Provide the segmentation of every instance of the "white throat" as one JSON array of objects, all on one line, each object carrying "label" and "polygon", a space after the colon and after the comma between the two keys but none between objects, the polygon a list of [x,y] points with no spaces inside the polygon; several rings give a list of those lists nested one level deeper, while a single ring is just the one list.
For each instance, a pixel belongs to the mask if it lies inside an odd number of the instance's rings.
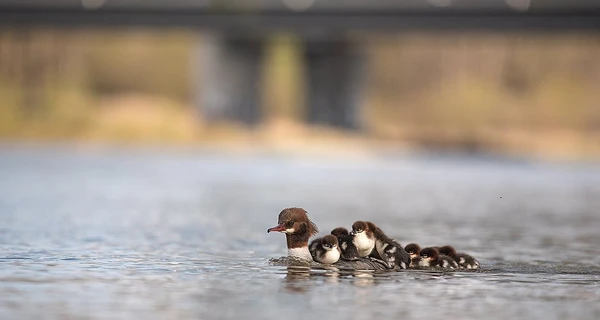
[{"label": "white throat", "polygon": [[311,255],[307,246],[303,246],[305,247],[295,248],[289,248],[288,251],[288,257],[290,257],[303,260],[310,262],[314,261],[313,260]]},{"label": "white throat", "polygon": [[322,256],[317,256],[316,258],[320,263],[327,264],[332,264],[337,262],[340,258],[340,251],[337,247],[332,250],[326,250]]},{"label": "white throat", "polygon": [[430,267],[432,259],[428,257],[429,258],[421,258],[419,261],[419,266],[424,267]]},{"label": "white throat", "polygon": [[357,248],[360,257],[365,257],[369,255],[375,246],[375,242],[374,239],[368,237],[366,233],[367,232],[360,232],[355,235],[353,241]]}]

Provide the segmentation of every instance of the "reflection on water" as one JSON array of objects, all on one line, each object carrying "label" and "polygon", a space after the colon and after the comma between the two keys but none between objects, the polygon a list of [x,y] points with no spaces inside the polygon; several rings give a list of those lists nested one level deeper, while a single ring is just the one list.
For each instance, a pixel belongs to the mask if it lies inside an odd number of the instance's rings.
[{"label": "reflection on water", "polygon": [[334,267],[328,268],[322,268],[316,269],[312,267],[294,267],[287,267],[287,274],[284,279],[286,284],[285,288],[292,292],[306,292],[314,285],[314,281],[316,280],[323,283],[332,284],[339,284],[345,279],[349,279],[351,284],[358,286],[366,286],[375,284],[375,279],[390,279],[386,274],[396,273],[393,271],[356,271],[340,270]]},{"label": "reflection on water", "polygon": [[[31,318],[198,318],[209,319],[285,317],[291,319],[330,318],[370,319],[374,317],[431,318],[548,318],[595,319],[600,317],[600,217],[600,166],[551,164],[472,159],[385,156],[368,160],[292,158],[261,155],[232,157],[198,152],[125,151],[121,150],[75,151],[65,148],[38,148],[20,149],[4,147],[0,154],[0,319]],[[274,223],[280,210],[288,206],[305,206],[323,233],[338,226],[348,226],[355,220],[369,218],[383,227],[386,232],[404,244],[414,242],[426,245],[450,244],[479,258],[482,264],[482,272],[401,271],[397,272],[353,272],[324,268],[285,267],[268,262],[286,253],[284,235],[266,235],[263,230]]]}]

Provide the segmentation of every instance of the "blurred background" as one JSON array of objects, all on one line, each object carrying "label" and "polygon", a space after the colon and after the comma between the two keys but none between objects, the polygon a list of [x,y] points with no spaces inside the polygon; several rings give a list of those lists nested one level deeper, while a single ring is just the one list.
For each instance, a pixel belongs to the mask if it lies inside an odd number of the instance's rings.
[{"label": "blurred background", "polygon": [[[0,0],[0,319],[166,319],[311,318],[319,319],[428,318],[500,319],[521,318],[600,319],[600,93],[600,4],[591,0]],[[279,211],[292,205],[306,208],[323,235],[337,226],[350,227],[355,220],[371,220],[404,245],[415,241],[423,247],[450,244],[480,260],[484,272],[435,272],[339,273],[312,269],[294,274],[283,266],[270,266],[267,261],[287,254],[285,236],[264,231],[276,223]]]},{"label": "blurred background", "polygon": [[583,14],[593,9],[593,1],[580,1],[566,5],[555,1],[487,1],[485,5],[475,1],[354,1],[176,1],[166,4],[159,1],[61,1],[52,4],[42,1],[6,1],[0,33],[0,138],[5,141],[27,141],[95,143],[219,146],[284,150],[329,149],[331,143],[340,149],[391,147],[406,150],[441,150],[571,159],[596,158],[600,155],[600,103],[597,92],[600,86],[600,37],[596,24]]}]

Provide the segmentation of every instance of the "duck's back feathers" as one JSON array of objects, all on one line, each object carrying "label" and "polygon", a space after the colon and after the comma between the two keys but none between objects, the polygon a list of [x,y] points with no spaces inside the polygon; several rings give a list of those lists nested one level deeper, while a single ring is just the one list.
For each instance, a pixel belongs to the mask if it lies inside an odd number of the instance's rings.
[{"label": "duck's back feathers", "polygon": [[349,261],[340,259],[339,261],[331,265],[339,268],[345,270],[389,270],[385,265],[377,261],[372,260],[367,258],[358,258],[360,259]]}]

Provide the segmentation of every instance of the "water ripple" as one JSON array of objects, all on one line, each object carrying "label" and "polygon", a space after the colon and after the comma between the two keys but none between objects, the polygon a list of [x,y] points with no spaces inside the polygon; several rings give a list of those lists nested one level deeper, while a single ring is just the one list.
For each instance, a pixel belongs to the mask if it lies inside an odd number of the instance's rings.
[{"label": "water ripple", "polygon": [[[400,317],[404,319],[439,318],[543,318],[598,319],[600,315],[600,256],[597,233],[600,228],[600,168],[592,166],[481,161],[474,159],[464,161],[421,158],[389,158],[341,162],[257,156],[242,159],[192,152],[113,151],[75,152],[63,149],[0,149],[0,318],[139,318],[150,319],[181,318],[226,319],[241,318],[337,318],[364,319]],[[439,245],[448,243],[481,259],[482,272],[449,272],[418,270],[391,272],[338,271],[326,268],[292,268],[268,263],[286,252],[284,236],[263,231],[274,223],[280,208],[294,205],[305,206],[323,232],[368,217],[403,244]]]}]

